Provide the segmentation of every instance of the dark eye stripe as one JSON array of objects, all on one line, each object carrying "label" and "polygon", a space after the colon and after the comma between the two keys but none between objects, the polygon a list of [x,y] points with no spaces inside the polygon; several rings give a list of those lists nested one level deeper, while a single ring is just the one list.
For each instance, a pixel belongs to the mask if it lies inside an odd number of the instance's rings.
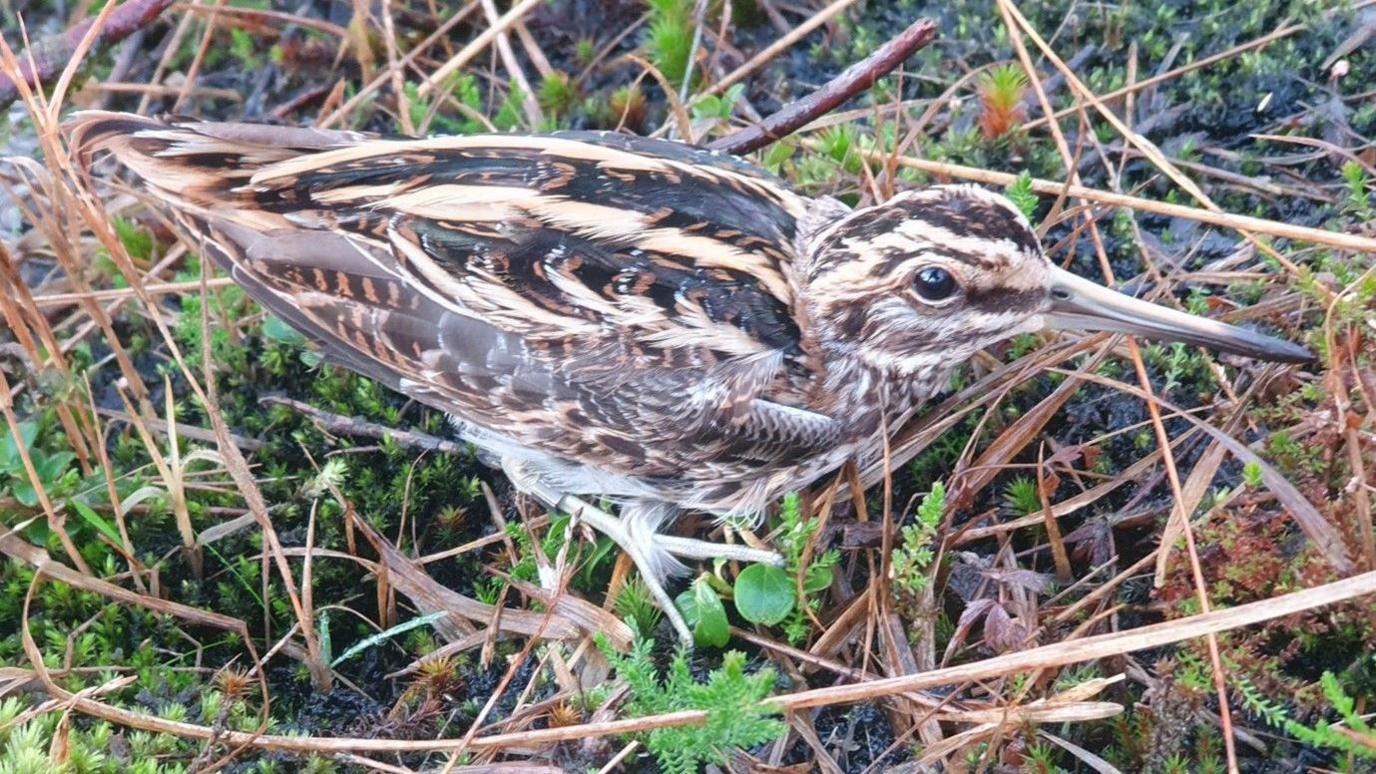
[{"label": "dark eye stripe", "polygon": [[1000,287],[980,290],[967,290],[965,300],[970,307],[990,313],[1019,312],[1031,313],[1039,309],[1046,299],[1046,292],[1040,289],[1015,291]]}]

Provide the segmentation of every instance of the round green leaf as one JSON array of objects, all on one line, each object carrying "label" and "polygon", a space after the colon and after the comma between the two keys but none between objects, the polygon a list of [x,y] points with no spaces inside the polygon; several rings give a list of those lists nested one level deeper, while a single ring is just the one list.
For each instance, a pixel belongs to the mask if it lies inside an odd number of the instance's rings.
[{"label": "round green leaf", "polygon": [[675,603],[684,618],[693,631],[694,640],[697,645],[708,647],[723,647],[729,640],[729,625],[724,607],[719,597],[709,584],[700,579],[675,599]]},{"label": "round green leaf", "polygon": [[752,622],[765,625],[774,625],[785,619],[792,611],[796,603],[796,591],[793,579],[781,568],[763,564],[754,564],[744,569],[736,579],[734,590],[736,607],[743,617]]}]

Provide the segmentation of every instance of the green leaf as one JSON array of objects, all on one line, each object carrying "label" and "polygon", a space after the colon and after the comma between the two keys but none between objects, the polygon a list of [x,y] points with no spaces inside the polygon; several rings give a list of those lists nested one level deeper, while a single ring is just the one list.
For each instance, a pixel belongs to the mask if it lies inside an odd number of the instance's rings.
[{"label": "green leaf", "polygon": [[307,340],[305,336],[275,315],[268,314],[262,325],[262,334],[269,339],[284,344],[295,346],[304,346]]},{"label": "green leaf", "polygon": [[34,508],[38,506],[39,502],[37,491],[27,479],[15,480],[12,490],[13,496],[23,505],[29,508]]},{"label": "green leaf", "polygon": [[122,545],[121,537],[115,528],[109,521],[82,502],[76,500],[72,500],[67,503],[76,511],[81,518],[108,538],[116,545]]},{"label": "green leaf", "polygon": [[319,612],[316,628],[321,654],[321,659],[333,667],[333,644],[330,624],[329,611],[326,609]]},{"label": "green leaf", "polygon": [[34,467],[41,481],[46,485],[56,484],[69,465],[76,460],[76,455],[69,451],[59,451],[49,455],[41,455],[36,449],[33,453]]},{"label": "green leaf", "polygon": [[675,601],[676,605],[693,631],[695,644],[707,647],[723,647],[729,640],[729,625],[724,607],[720,598],[710,585],[701,579],[697,579],[689,589],[678,596]]},{"label": "green leaf", "polygon": [[736,607],[743,617],[752,622],[767,625],[774,625],[785,619],[792,611],[796,603],[796,591],[794,582],[782,568],[763,564],[754,564],[743,570],[737,578],[734,589]]},{"label": "green leaf", "polygon": [[782,164],[794,154],[796,148],[793,144],[783,141],[774,143],[765,152],[763,163],[766,168],[776,172],[778,171]]},{"label": "green leaf", "polygon": [[[17,474],[23,472],[22,461],[12,432],[6,427],[4,434],[3,443],[0,443],[0,470],[6,470]],[[32,449],[38,431],[38,425],[34,422],[20,422],[18,429],[25,450]]]},{"label": "green leaf", "polygon": [[831,566],[814,565],[808,569],[804,577],[803,590],[806,594],[813,594],[826,590],[832,585],[834,574]]},{"label": "green leaf", "polygon": [[116,215],[111,221],[119,239],[130,256],[136,259],[146,259],[150,257],[155,245],[151,234],[133,221]]}]

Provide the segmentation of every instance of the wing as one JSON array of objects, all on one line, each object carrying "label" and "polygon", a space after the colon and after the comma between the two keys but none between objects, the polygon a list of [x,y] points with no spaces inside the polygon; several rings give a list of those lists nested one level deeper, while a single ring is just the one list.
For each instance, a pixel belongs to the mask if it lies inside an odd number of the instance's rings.
[{"label": "wing", "polygon": [[525,447],[637,477],[673,477],[695,468],[721,476],[747,476],[837,442],[835,422],[807,409],[818,368],[793,314],[793,242],[809,202],[748,164],[679,144],[598,133],[385,140],[356,134],[195,123],[173,123],[116,114],[81,114],[72,135],[83,156],[105,148],[134,170],[188,231],[256,300],[320,343],[329,358],[480,427],[497,443]]}]

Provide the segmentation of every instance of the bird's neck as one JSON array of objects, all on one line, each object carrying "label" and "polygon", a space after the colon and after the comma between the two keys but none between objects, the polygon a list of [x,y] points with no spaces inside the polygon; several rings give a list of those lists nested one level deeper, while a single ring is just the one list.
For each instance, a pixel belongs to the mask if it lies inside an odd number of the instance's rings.
[{"label": "bird's neck", "polygon": [[855,352],[828,352],[825,375],[822,390],[831,404],[827,413],[844,421],[854,438],[872,437],[885,429],[890,433],[896,432],[902,421],[911,415],[946,384],[958,361],[936,358],[919,361],[913,358],[901,363],[889,361],[872,362]]}]

